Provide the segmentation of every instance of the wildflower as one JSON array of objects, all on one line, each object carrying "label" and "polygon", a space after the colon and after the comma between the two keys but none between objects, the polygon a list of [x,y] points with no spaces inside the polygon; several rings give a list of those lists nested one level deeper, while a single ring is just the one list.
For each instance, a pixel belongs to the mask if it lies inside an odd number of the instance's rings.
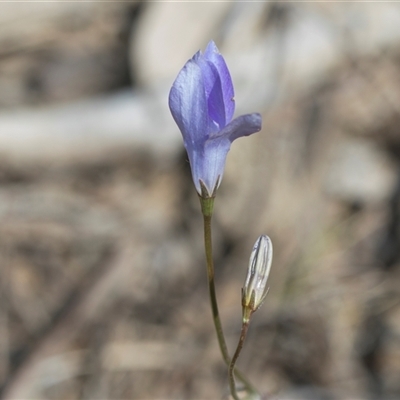
[{"label": "wildflower", "polygon": [[257,113],[243,115],[232,120],[235,108],[234,90],[230,74],[224,59],[212,40],[208,45],[204,53],[198,52],[185,64],[174,82],[169,95],[169,105],[172,115],[182,134],[186,150],[189,158],[194,184],[199,195],[204,198],[214,197],[222,178],[227,154],[233,141],[240,137],[250,135],[261,130],[261,116]]},{"label": "wildflower", "polygon": [[266,286],[271,267],[273,252],[272,242],[269,237],[265,235],[261,235],[257,240],[253,248],[250,258],[247,275],[244,286],[242,290],[242,297],[243,319],[246,323],[250,318],[251,314],[257,310],[262,304],[268,292],[268,288]]}]

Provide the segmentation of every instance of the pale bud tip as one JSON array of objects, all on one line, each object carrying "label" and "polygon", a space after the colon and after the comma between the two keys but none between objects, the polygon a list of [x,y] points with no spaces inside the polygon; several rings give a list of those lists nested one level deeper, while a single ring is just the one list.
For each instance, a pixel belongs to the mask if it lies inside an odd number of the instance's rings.
[{"label": "pale bud tip", "polygon": [[244,286],[242,290],[242,297],[243,317],[244,321],[248,321],[252,313],[256,311],[262,304],[267,294],[268,290],[267,286],[266,286],[270,271],[272,262],[273,250],[271,239],[265,235],[261,235],[257,240],[254,246],[251,254],[246,278]]}]

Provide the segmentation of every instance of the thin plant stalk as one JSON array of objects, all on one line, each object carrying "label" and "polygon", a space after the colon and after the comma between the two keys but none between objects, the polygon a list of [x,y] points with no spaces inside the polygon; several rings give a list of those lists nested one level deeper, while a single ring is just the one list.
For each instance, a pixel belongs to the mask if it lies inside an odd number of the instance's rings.
[{"label": "thin plant stalk", "polygon": [[235,365],[238,358],[243,347],[244,343],[247,333],[249,325],[249,321],[247,322],[243,322],[240,337],[236,350],[232,359],[229,366],[229,379],[230,389],[232,396],[235,400],[240,400],[237,394],[235,380],[235,372],[238,373],[235,370]]},{"label": "thin plant stalk", "polygon": [[[214,267],[212,252],[212,235],[211,222],[214,198],[209,198],[205,199],[200,197],[202,208],[204,227],[204,240],[206,260],[209,293],[214,324],[220,349],[224,361],[227,366],[231,366],[231,359],[227,347],[220,318],[215,288]],[[245,386],[249,393],[257,394],[256,390],[240,370],[233,368],[236,376]]]}]

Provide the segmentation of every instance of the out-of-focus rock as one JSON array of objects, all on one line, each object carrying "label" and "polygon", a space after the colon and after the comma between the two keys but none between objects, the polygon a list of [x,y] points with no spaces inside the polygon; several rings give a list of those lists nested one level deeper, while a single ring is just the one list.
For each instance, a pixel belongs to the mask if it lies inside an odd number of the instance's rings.
[{"label": "out-of-focus rock", "polygon": [[189,58],[210,40],[219,36],[221,24],[231,5],[231,1],[219,2],[148,2],[136,29],[133,32],[130,57],[135,75],[142,86],[155,85],[164,80],[171,80],[178,72]]},{"label": "out-of-focus rock", "polygon": [[[323,388],[311,386],[300,386],[302,387],[290,389],[284,392],[279,394],[279,396],[275,396],[270,399],[273,400],[335,400],[339,398],[331,392]],[[341,397],[340,400],[349,400],[351,399]]]},{"label": "out-of-focus rock", "polygon": [[1,153],[9,158],[15,158],[21,161],[28,161],[32,159],[60,161],[71,158],[92,157],[100,152],[107,152],[113,149],[119,149],[130,146],[152,151],[168,157],[181,151],[181,136],[170,115],[165,102],[168,93],[162,89],[157,92],[147,93],[141,93],[128,91],[115,94],[107,97],[80,101],[71,104],[54,106],[50,108],[32,109],[23,109],[0,113],[0,143]]},{"label": "out-of-focus rock", "polygon": [[71,100],[127,85],[129,81],[129,71],[126,51],[133,11],[137,5],[137,1],[126,3],[114,2],[104,3],[98,2],[84,3],[68,2],[39,3],[35,2],[15,3],[4,3],[1,8],[0,23],[0,107],[34,103]]},{"label": "out-of-focus rock", "polygon": [[400,65],[398,61],[399,51],[395,49],[390,57],[379,55],[370,56],[358,60],[357,64],[344,69],[339,77],[332,105],[332,109],[336,120],[340,121],[341,129],[355,135],[366,137],[384,145],[400,144],[399,122],[400,104]]},{"label": "out-of-focus rock", "polygon": [[323,9],[329,19],[333,21],[337,28],[342,31],[342,43],[350,56],[373,54],[380,48],[396,46],[396,44],[400,38],[400,9],[396,3],[360,3],[342,4],[344,3],[319,4],[315,7],[318,9]]},{"label": "out-of-focus rock", "polygon": [[338,62],[340,49],[338,41],[339,29],[333,29],[328,18],[311,7],[299,7],[286,3],[280,4],[271,5],[254,5],[251,9],[264,7],[256,12],[250,13],[247,6],[242,3],[244,17],[238,13],[229,33],[223,45],[224,53],[232,66],[232,72],[237,83],[237,97],[242,100],[244,104],[252,103],[259,106],[269,104],[278,97],[289,95],[309,87],[324,78],[328,70]]},{"label": "out-of-focus rock", "polygon": [[368,204],[375,204],[383,201],[387,201],[391,195],[396,179],[396,170],[386,154],[375,145],[364,139],[347,139],[340,142],[333,151],[332,157],[327,175],[325,188],[327,193],[337,199],[345,202],[365,205]]},{"label": "out-of-focus rock", "polygon": [[227,60],[234,79],[239,109],[246,110],[253,107],[264,107],[277,99],[306,89],[318,84],[343,62],[341,55],[344,51],[352,55],[375,54],[385,47],[394,45],[400,34],[400,11],[394,4],[345,5],[339,4],[325,5],[315,4],[305,5],[258,3],[247,4],[226,2],[222,3],[161,3],[148,4],[138,29],[134,31],[131,56],[134,71],[142,85],[153,85],[160,81],[173,79],[188,58],[205,45],[208,40],[214,39]]}]

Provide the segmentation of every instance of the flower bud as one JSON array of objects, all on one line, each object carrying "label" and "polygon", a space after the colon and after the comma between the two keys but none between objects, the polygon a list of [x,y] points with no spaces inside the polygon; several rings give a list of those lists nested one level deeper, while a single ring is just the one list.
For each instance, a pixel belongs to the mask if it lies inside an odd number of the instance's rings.
[{"label": "flower bud", "polygon": [[266,285],[270,271],[272,261],[273,251],[272,243],[269,237],[265,235],[261,235],[256,242],[251,253],[247,275],[242,292],[243,321],[248,322],[252,313],[256,311],[262,304],[268,292]]}]

